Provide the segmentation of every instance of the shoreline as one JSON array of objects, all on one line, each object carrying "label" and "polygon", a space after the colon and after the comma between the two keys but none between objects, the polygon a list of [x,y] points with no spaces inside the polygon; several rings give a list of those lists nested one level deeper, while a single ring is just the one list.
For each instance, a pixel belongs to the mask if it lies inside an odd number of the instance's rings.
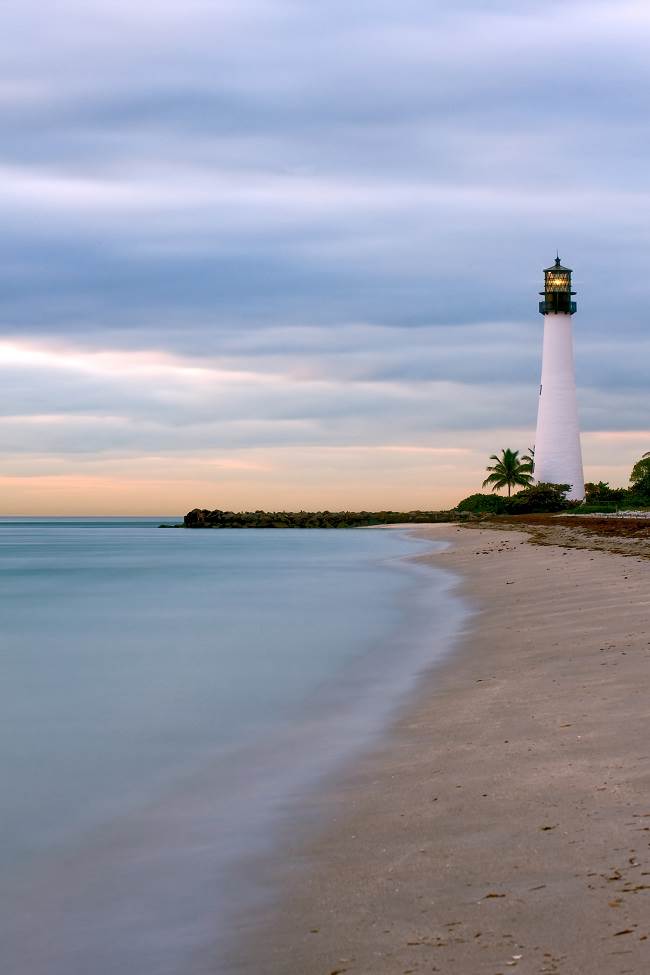
[{"label": "shoreline", "polygon": [[[393,596],[395,619],[368,644],[364,652],[320,687],[319,698],[305,715],[307,737],[302,737],[298,748],[289,740],[281,750],[290,756],[291,763],[300,763],[302,752],[311,748],[316,770],[313,774],[299,775],[276,811],[275,821],[270,824],[273,844],[253,852],[235,866],[249,878],[246,900],[227,916],[230,934],[215,944],[219,963],[207,968],[222,975],[233,972],[262,972],[264,961],[248,963],[240,958],[242,943],[248,941],[259,917],[267,915],[295,872],[291,853],[308,844],[331,819],[327,807],[332,785],[340,781],[380,745],[417,690],[422,675],[440,667],[454,653],[459,634],[465,628],[470,612],[465,600],[458,595],[459,576],[445,568],[427,564],[430,556],[445,549],[447,542],[421,537],[410,526],[394,525],[367,526],[372,531],[396,530],[411,549],[379,559],[373,566],[373,573],[395,573],[402,581]],[[190,969],[203,971],[205,950]],[[435,648],[431,650],[431,629],[435,626]],[[328,756],[334,742],[336,754]],[[334,719],[337,731],[331,728]]]},{"label": "shoreline", "polygon": [[646,746],[645,712],[650,688],[650,643],[646,636],[650,614],[645,561],[595,549],[529,544],[528,536],[511,528],[440,526],[411,530],[421,538],[453,542],[444,552],[416,557],[461,575],[460,591],[478,609],[452,655],[425,674],[382,741],[312,803],[326,824],[310,841],[298,840],[284,860],[291,876],[278,902],[237,927],[250,945],[227,971],[271,975],[311,975],[443,972],[447,975],[495,975],[516,969],[526,973],[639,973],[650,967],[650,852],[648,838],[650,827],[650,746]]}]

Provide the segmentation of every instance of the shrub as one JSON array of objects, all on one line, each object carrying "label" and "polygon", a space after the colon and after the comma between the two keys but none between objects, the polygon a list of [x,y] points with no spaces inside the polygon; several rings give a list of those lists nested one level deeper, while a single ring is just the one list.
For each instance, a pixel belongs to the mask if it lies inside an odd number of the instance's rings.
[{"label": "shrub", "polygon": [[608,482],[600,482],[597,483],[589,482],[585,484],[585,504],[594,505],[600,505],[605,504],[616,505],[622,502],[626,499],[627,491],[622,488],[611,488]]},{"label": "shrub", "polygon": [[621,506],[621,510],[636,510],[646,508],[650,506],[650,497],[640,495],[635,487],[634,489],[627,492],[625,497],[624,502]]},{"label": "shrub", "polygon": [[508,505],[508,499],[495,494],[476,493],[467,497],[457,504],[457,510],[479,514],[484,513],[497,514],[506,513]]},{"label": "shrub", "polygon": [[569,509],[574,505],[565,497],[572,485],[563,484],[539,483],[523,490],[514,495],[509,501],[508,510],[513,514],[556,512]]},{"label": "shrub", "polygon": [[583,503],[572,510],[572,513],[578,515],[585,514],[608,513],[614,513],[618,510],[618,506],[614,504],[591,504]]}]

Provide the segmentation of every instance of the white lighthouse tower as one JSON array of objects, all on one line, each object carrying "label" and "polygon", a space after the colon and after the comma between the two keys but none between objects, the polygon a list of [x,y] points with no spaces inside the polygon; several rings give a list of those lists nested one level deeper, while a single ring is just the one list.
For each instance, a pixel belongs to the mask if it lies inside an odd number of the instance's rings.
[{"label": "white lighthouse tower", "polygon": [[537,482],[571,484],[570,499],[584,498],[584,481],[578,417],[573,351],[572,316],[576,310],[576,303],[572,300],[571,269],[563,267],[558,256],[553,266],[544,270],[545,277],[544,300],[539,303],[539,312],[544,315],[543,356],[535,447],[534,472]]}]

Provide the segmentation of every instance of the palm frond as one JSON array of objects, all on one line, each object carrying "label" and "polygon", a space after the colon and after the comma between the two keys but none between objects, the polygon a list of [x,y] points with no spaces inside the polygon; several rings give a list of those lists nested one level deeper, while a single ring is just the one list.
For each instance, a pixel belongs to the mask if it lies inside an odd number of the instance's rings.
[{"label": "palm frond", "polygon": [[528,457],[520,458],[519,451],[508,448],[503,448],[500,455],[491,455],[489,459],[496,463],[487,466],[488,477],[483,482],[483,487],[490,486],[494,492],[507,486],[509,496],[513,487],[519,486],[524,487],[529,485],[532,481],[532,458]]}]

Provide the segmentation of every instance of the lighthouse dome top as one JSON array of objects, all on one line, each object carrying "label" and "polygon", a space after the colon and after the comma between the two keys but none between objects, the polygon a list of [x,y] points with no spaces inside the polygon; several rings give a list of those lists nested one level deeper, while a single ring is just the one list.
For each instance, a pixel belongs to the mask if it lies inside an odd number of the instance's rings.
[{"label": "lighthouse dome top", "polygon": [[549,267],[544,269],[544,272],[562,271],[572,273],[572,269],[567,267],[563,266],[558,255],[555,260],[554,264]]}]

